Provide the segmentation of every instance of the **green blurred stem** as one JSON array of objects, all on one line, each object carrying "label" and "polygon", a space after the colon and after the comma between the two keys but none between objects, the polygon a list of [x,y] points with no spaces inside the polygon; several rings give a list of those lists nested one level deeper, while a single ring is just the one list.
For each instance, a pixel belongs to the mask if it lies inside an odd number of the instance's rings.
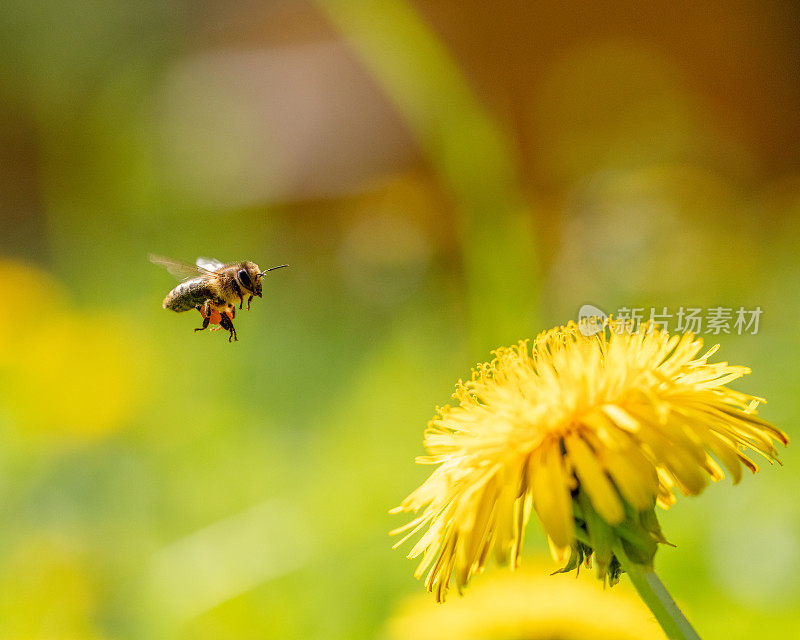
[{"label": "green blurred stem", "polygon": [[649,567],[631,562],[624,553],[623,549],[619,548],[614,551],[623,568],[630,578],[640,596],[654,615],[667,636],[672,640],[701,640],[698,635],[677,605],[653,569]]},{"label": "green blurred stem", "polygon": [[453,200],[458,215],[456,231],[461,245],[471,332],[475,354],[529,335],[532,327],[538,326],[539,274],[531,211],[522,190],[518,158],[513,142],[476,95],[457,61],[432,28],[409,0],[313,0],[318,8],[330,19],[398,109]]}]

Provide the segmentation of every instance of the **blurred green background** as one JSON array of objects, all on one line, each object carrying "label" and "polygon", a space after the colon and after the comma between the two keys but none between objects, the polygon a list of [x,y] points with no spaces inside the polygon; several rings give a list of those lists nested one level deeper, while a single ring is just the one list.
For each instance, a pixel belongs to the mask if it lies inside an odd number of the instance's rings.
[{"label": "blurred green background", "polygon": [[[129,639],[381,638],[403,599],[423,589],[412,577],[415,564],[393,549],[386,531],[407,521],[387,513],[431,471],[414,465],[425,423],[475,362],[489,359],[489,350],[576,318],[579,307],[762,307],[758,335],[705,336],[723,346],[718,358],[754,369],[735,387],[769,399],[761,414],[794,436],[800,412],[797,365],[800,349],[800,108],[798,6],[793,2],[633,3],[276,0],[222,2],[9,0],[0,14],[0,155],[0,280],[7,310],[0,324],[0,637],[16,639]],[[800,457],[795,446],[785,450],[783,469],[768,466],[733,489],[728,479],[663,514],[664,530],[677,549],[662,548],[656,567],[704,638],[785,638],[800,635]],[[147,261],[149,251],[192,262],[198,255],[292,266],[267,277],[264,298],[237,316],[238,343],[228,344],[225,332],[194,334],[200,315],[167,313],[159,305],[174,279]],[[542,531],[532,520],[527,543],[531,557],[546,553]]]}]

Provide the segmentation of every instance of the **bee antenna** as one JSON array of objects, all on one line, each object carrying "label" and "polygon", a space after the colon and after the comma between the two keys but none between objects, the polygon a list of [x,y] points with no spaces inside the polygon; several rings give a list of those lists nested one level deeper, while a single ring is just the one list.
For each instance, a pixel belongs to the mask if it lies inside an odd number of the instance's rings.
[{"label": "bee antenna", "polygon": [[264,271],[259,273],[259,275],[264,275],[268,272],[277,269],[290,266],[288,264],[284,264],[282,265],[281,265],[269,268]]}]

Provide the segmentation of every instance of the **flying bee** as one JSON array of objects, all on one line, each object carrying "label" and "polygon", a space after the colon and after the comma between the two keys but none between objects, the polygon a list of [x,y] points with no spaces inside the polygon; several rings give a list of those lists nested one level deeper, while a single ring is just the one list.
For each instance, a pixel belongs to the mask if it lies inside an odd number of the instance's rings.
[{"label": "flying bee", "polygon": [[262,297],[262,284],[261,279],[267,272],[289,266],[284,264],[261,271],[258,265],[250,261],[225,264],[217,260],[199,257],[194,265],[150,254],[150,261],[166,268],[169,272],[183,281],[168,293],[162,304],[162,308],[180,312],[197,309],[203,318],[202,326],[194,330],[199,331],[206,329],[211,324],[217,324],[229,332],[229,341],[238,340],[233,324],[237,300],[241,310],[246,296],[248,311],[254,296]]}]

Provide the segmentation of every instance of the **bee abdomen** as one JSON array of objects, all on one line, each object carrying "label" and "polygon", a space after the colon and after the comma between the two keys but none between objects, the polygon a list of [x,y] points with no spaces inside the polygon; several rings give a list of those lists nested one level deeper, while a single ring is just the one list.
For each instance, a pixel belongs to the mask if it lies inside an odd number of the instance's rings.
[{"label": "bee abdomen", "polygon": [[196,278],[181,283],[168,293],[162,303],[162,307],[177,312],[183,312],[193,309],[202,304],[211,297],[211,293],[206,284],[202,279]]}]

